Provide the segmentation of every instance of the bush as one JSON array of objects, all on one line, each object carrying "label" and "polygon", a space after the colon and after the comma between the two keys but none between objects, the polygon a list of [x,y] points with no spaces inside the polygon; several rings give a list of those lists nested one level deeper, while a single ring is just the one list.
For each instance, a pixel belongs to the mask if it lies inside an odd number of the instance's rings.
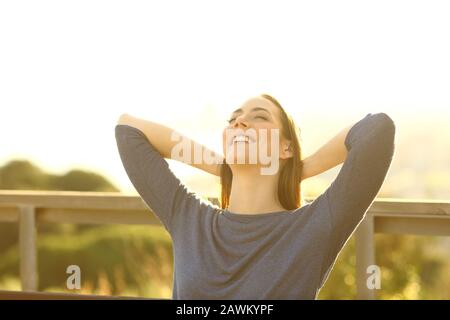
[{"label": "bush", "polygon": [[[65,291],[67,277],[66,270],[69,265],[78,265],[81,270],[81,290],[77,293],[92,293],[114,295],[134,295],[154,297],[169,298],[171,293],[172,279],[172,247],[170,237],[162,227],[154,226],[102,226],[78,234],[72,233],[50,234],[38,236],[38,249],[39,291]],[[17,246],[13,246],[5,255],[0,263],[0,274],[4,277],[19,276],[19,255]]]}]

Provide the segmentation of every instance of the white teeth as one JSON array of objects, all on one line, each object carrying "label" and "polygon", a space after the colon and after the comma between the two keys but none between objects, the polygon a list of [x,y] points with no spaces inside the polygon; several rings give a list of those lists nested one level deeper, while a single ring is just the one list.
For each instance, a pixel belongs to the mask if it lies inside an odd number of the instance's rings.
[{"label": "white teeth", "polygon": [[233,142],[247,142],[249,141],[249,137],[247,136],[241,135],[237,135],[239,136],[235,136],[233,140]]}]

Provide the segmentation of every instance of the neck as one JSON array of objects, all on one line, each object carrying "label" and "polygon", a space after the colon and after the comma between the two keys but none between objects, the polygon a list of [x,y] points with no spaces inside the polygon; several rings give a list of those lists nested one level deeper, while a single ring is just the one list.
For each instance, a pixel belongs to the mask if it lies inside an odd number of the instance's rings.
[{"label": "neck", "polygon": [[233,171],[233,178],[228,209],[230,212],[245,214],[255,214],[282,211],[286,210],[284,209],[278,199],[278,184],[279,174],[273,175],[261,175],[259,166],[246,166],[236,166]]}]

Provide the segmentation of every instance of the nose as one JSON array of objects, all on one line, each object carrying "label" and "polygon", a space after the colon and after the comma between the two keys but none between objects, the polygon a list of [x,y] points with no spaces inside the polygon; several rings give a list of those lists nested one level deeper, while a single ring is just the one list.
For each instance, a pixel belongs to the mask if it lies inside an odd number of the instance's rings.
[{"label": "nose", "polygon": [[233,125],[231,126],[234,128],[240,128],[238,127],[246,128],[248,127],[248,123],[244,115],[239,115],[241,116],[237,116],[235,120]]}]

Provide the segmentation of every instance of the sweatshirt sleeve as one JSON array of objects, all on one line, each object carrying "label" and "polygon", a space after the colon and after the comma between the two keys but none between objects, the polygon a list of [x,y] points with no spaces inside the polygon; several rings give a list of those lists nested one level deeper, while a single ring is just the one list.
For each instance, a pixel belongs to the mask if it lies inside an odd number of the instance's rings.
[{"label": "sweatshirt sleeve", "polygon": [[176,216],[196,206],[201,200],[183,184],[179,180],[170,169],[167,162],[149,141],[143,132],[134,127],[126,125],[116,125],[115,130],[115,136],[120,157],[128,177],[146,205],[152,210],[162,223],[165,228],[171,233]]},{"label": "sweatshirt sleeve", "polygon": [[336,178],[324,193],[325,199],[328,203],[331,228],[329,253],[326,262],[328,267],[333,263],[343,246],[356,228],[373,202],[385,179],[393,157],[395,141],[395,125],[392,119],[385,113],[370,113],[352,126],[345,139],[345,145],[348,152],[346,159]]}]

